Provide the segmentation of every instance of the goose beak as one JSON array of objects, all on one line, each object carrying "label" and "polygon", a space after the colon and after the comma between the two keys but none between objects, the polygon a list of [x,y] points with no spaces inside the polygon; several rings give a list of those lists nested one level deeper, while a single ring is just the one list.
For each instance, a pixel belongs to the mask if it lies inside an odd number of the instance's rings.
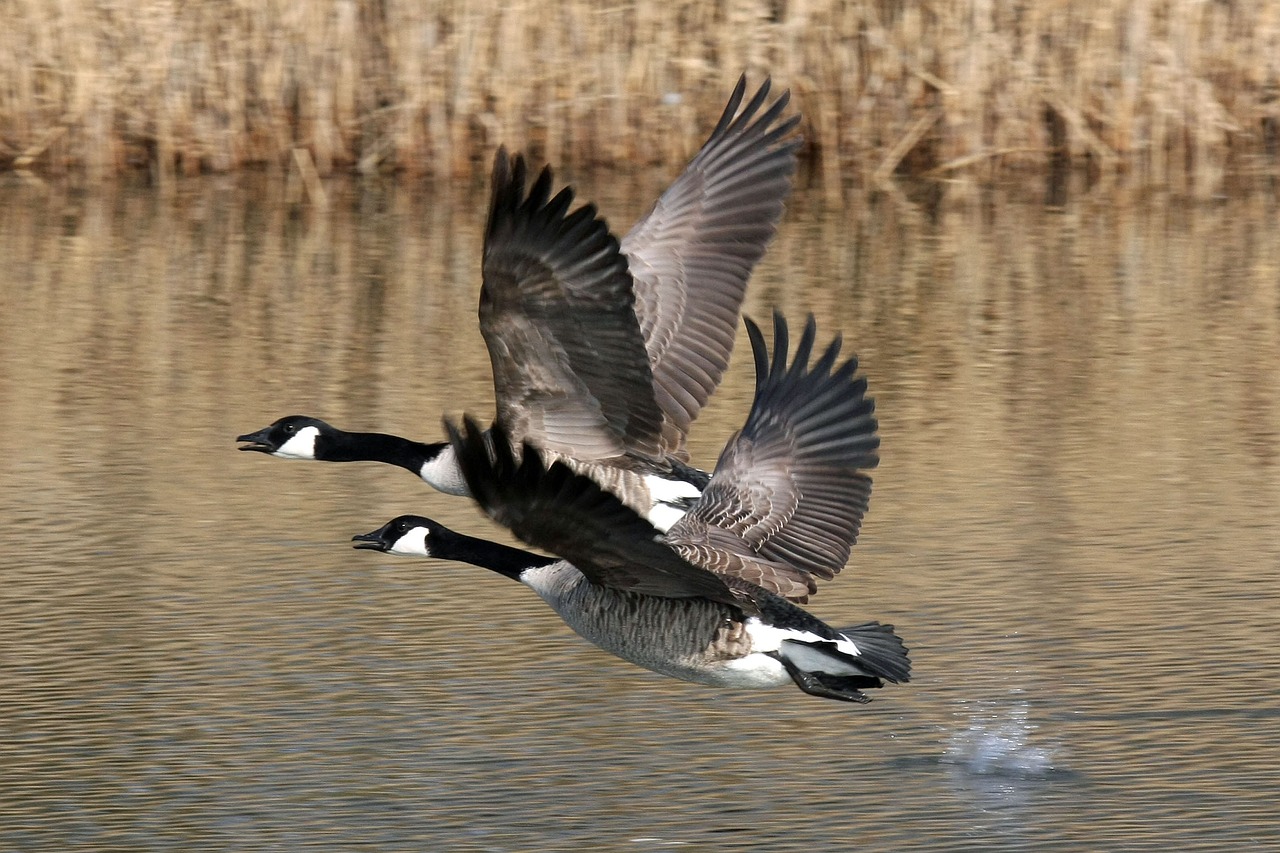
[{"label": "goose beak", "polygon": [[386,547],[383,542],[381,536],[381,529],[369,533],[356,535],[352,537],[352,541],[356,543],[353,547],[356,549],[363,549],[381,551],[385,551]]},{"label": "goose beak", "polygon": [[235,441],[248,443],[237,449],[244,451],[255,451],[267,453],[272,453],[276,448],[268,440],[268,435],[270,428],[268,427],[255,432],[238,436]]}]

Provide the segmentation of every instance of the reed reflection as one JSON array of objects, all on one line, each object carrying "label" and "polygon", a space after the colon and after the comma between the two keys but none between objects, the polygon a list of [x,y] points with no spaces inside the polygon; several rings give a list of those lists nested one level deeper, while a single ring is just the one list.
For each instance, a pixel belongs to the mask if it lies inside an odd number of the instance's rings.
[{"label": "reed reflection", "polygon": [[[949,849],[988,825],[992,849],[1038,843],[1099,850],[1118,837],[1174,839],[1187,848],[1275,836],[1267,779],[1274,765],[1276,592],[1280,354],[1280,245],[1273,238],[1276,201],[1261,194],[1207,206],[1099,195],[1050,210],[1016,192],[950,192],[932,217],[897,195],[838,211],[801,192],[749,291],[747,313],[763,319],[773,307],[842,331],[872,383],[883,442],[870,513],[847,575],[812,602],[819,616],[873,610],[911,637],[918,676],[911,691],[845,716],[652,680],[578,643],[530,598],[495,581],[476,598],[466,569],[353,560],[346,539],[402,512],[424,512],[459,530],[502,539],[471,507],[379,466],[288,465],[238,455],[232,437],[286,411],[308,411],[346,426],[434,438],[441,413],[492,413],[488,358],[475,325],[484,189],[454,196],[424,187],[334,184],[327,211],[281,203],[282,185],[193,180],[168,199],[130,188],[102,195],[17,187],[0,208],[0,433],[9,438],[0,460],[1,619],[3,846],[349,846],[374,839],[385,849],[471,843],[510,848],[628,845],[635,837],[796,851],[854,835],[890,847]],[[1009,801],[947,755],[949,746],[978,744],[967,708],[1006,708],[1015,694],[1026,755],[1050,754],[1053,772],[1018,787]],[[741,349],[722,388],[693,430],[693,461],[709,467],[750,400],[751,372]],[[577,187],[629,222],[669,174],[615,181],[579,174]],[[483,613],[501,613],[503,634],[456,627]]]}]

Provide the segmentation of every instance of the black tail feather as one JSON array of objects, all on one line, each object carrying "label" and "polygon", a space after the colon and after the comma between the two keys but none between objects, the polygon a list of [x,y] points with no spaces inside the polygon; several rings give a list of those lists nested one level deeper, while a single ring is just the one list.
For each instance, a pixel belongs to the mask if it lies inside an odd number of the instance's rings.
[{"label": "black tail feather", "polygon": [[853,655],[840,648],[835,640],[786,639],[773,656],[781,662],[795,683],[806,693],[827,698],[863,703],[871,700],[860,691],[881,688],[884,681],[899,683],[909,681],[911,666],[905,646],[893,631],[892,626],[870,621],[838,632],[857,647],[858,653]]},{"label": "black tail feather", "polygon": [[876,622],[868,622],[839,631],[856,645],[860,653],[858,661],[869,672],[892,683],[904,683],[910,680],[911,663],[908,656],[908,650],[898,636],[894,633],[893,626]]}]

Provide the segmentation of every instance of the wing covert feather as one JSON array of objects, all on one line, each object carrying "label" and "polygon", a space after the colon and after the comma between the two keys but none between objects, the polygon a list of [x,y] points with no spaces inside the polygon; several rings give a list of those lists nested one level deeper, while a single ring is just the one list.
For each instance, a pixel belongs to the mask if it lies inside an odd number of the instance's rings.
[{"label": "wing covert feather", "polygon": [[596,584],[662,598],[708,598],[749,612],[754,605],[733,595],[724,578],[689,563],[663,542],[656,528],[588,478],[575,473],[560,461],[545,467],[535,447],[523,445],[520,462],[516,461],[508,434],[497,424],[486,434],[468,417],[460,429],[446,420],[445,426],[471,494],[492,519],[509,528],[523,542],[561,556]]},{"label": "wing covert feather", "polygon": [[728,443],[698,504],[665,537],[688,560],[716,571],[745,579],[792,600],[803,601],[816,590],[816,579],[832,579],[847,561],[870,501],[871,479],[861,471],[877,466],[879,441],[873,401],[866,396],[866,379],[855,376],[858,362],[852,357],[836,367],[841,342],[838,336],[810,367],[816,328],[811,315],[789,366],[787,362],[789,344],[787,324],[780,314],[775,314],[774,354],[771,361],[759,327],[746,320],[757,371],[756,395],[744,428]]}]

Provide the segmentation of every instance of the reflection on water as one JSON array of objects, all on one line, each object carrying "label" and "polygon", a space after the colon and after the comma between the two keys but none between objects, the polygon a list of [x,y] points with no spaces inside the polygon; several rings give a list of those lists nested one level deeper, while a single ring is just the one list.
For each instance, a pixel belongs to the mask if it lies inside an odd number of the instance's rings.
[{"label": "reflection on water", "polygon": [[[498,536],[471,507],[379,465],[299,465],[236,452],[232,437],[290,412],[315,413],[343,426],[436,437],[441,412],[491,412],[487,357],[475,325],[483,188],[451,198],[425,188],[336,187],[330,212],[282,206],[280,187],[191,182],[170,199],[134,191],[84,195],[12,186],[0,211],[0,415],[4,567],[0,595],[0,849],[657,849],[680,844],[696,849],[1204,849],[1280,842],[1274,809],[1279,611],[1280,257],[1274,200],[1260,196],[1205,205],[1090,197],[1058,210],[1006,196],[947,199],[927,216],[894,197],[838,214],[799,196],[748,297],[750,313],[813,311],[859,353],[879,404],[884,447],[871,511],[851,568],[811,604],[827,621],[893,621],[912,648],[916,680],[856,709],[790,692],[726,693],[658,678],[587,647],[523,588],[468,567],[433,566],[350,551],[347,539],[403,511],[426,512],[459,529]],[[708,466],[751,394],[749,365],[741,356],[695,433],[695,460]],[[581,188],[625,224],[656,191],[661,176],[620,185],[583,178]]]}]

